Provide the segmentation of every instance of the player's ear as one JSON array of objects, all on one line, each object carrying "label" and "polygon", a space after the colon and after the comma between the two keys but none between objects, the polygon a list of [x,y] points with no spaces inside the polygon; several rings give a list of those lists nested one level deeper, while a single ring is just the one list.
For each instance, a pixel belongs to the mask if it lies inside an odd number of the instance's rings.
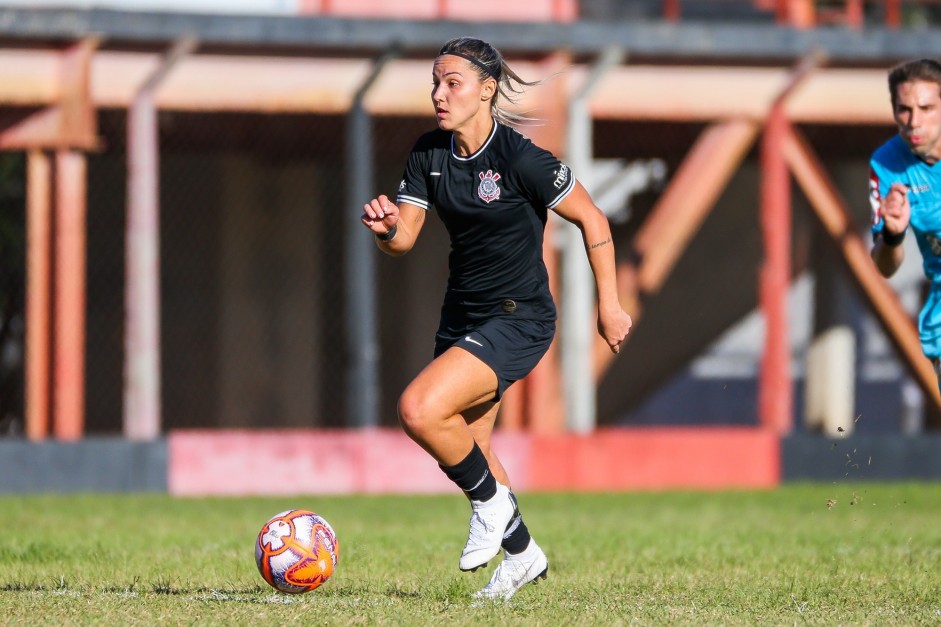
[{"label": "player's ear", "polygon": [[487,78],[484,82],[482,87],[481,96],[481,101],[488,101],[492,99],[496,91],[497,84],[495,79],[491,78]]}]

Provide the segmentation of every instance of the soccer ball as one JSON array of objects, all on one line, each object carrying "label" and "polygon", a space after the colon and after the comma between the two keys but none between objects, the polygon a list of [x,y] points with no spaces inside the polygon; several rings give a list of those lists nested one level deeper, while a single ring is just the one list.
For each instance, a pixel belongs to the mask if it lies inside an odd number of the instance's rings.
[{"label": "soccer ball", "polygon": [[314,590],[325,582],[333,573],[339,557],[339,543],[333,530],[326,520],[312,511],[297,509],[278,513],[265,523],[258,535],[255,547],[256,564],[264,580],[274,588],[285,593],[299,594]]}]

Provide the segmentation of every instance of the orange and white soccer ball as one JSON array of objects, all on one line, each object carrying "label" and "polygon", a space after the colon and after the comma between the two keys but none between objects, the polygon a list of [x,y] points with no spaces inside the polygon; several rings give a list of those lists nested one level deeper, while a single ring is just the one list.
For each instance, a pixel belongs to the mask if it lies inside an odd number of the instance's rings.
[{"label": "orange and white soccer ball", "polygon": [[339,559],[339,544],[333,529],[324,518],[311,511],[296,509],[278,513],[265,523],[258,535],[255,548],[256,564],[264,580],[274,588],[285,593],[301,594],[315,589],[327,581],[334,571]]}]

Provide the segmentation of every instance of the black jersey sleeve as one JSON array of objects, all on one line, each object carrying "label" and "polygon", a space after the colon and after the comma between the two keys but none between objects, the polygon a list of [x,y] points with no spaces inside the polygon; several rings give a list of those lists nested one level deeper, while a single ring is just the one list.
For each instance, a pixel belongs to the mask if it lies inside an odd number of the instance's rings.
[{"label": "black jersey sleeve", "polygon": [[423,136],[416,143],[408,157],[403,176],[398,188],[395,204],[408,203],[428,210],[430,206],[430,197],[427,180],[431,151],[427,136]]},{"label": "black jersey sleeve", "polygon": [[575,178],[569,167],[550,152],[527,141],[517,156],[514,171],[519,175],[519,183],[535,205],[551,209],[558,205],[574,188]]}]

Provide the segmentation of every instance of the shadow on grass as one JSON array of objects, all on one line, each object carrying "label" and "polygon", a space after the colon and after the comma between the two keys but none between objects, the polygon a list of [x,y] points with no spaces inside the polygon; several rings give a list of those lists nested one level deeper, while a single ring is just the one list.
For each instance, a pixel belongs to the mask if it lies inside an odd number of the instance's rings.
[{"label": "shadow on grass", "polygon": [[184,599],[194,601],[214,603],[287,604],[306,601],[314,597],[323,597],[338,600],[356,599],[378,595],[387,599],[404,601],[427,600],[430,595],[444,601],[452,602],[466,596],[467,590],[453,583],[441,589],[426,590],[392,584],[380,585],[353,585],[325,586],[309,593],[296,595],[281,593],[261,584],[237,587],[218,588],[181,585],[170,578],[159,578],[146,583],[139,578],[125,584],[106,584],[98,586],[70,583],[63,578],[48,583],[37,581],[14,581],[0,584],[0,593],[37,593],[79,595],[99,595],[141,597],[152,596]]},{"label": "shadow on grass", "polygon": [[16,581],[0,584],[0,592],[38,592],[61,593],[67,592],[80,593],[126,594],[144,594],[148,593],[171,596],[196,595],[237,596],[256,596],[273,592],[262,585],[255,585],[242,588],[234,588],[218,589],[202,587],[181,587],[172,585],[170,581],[162,579],[143,586],[138,578],[128,585],[107,585],[97,588],[93,588],[86,585],[71,586],[64,578],[48,584],[35,581]]}]

